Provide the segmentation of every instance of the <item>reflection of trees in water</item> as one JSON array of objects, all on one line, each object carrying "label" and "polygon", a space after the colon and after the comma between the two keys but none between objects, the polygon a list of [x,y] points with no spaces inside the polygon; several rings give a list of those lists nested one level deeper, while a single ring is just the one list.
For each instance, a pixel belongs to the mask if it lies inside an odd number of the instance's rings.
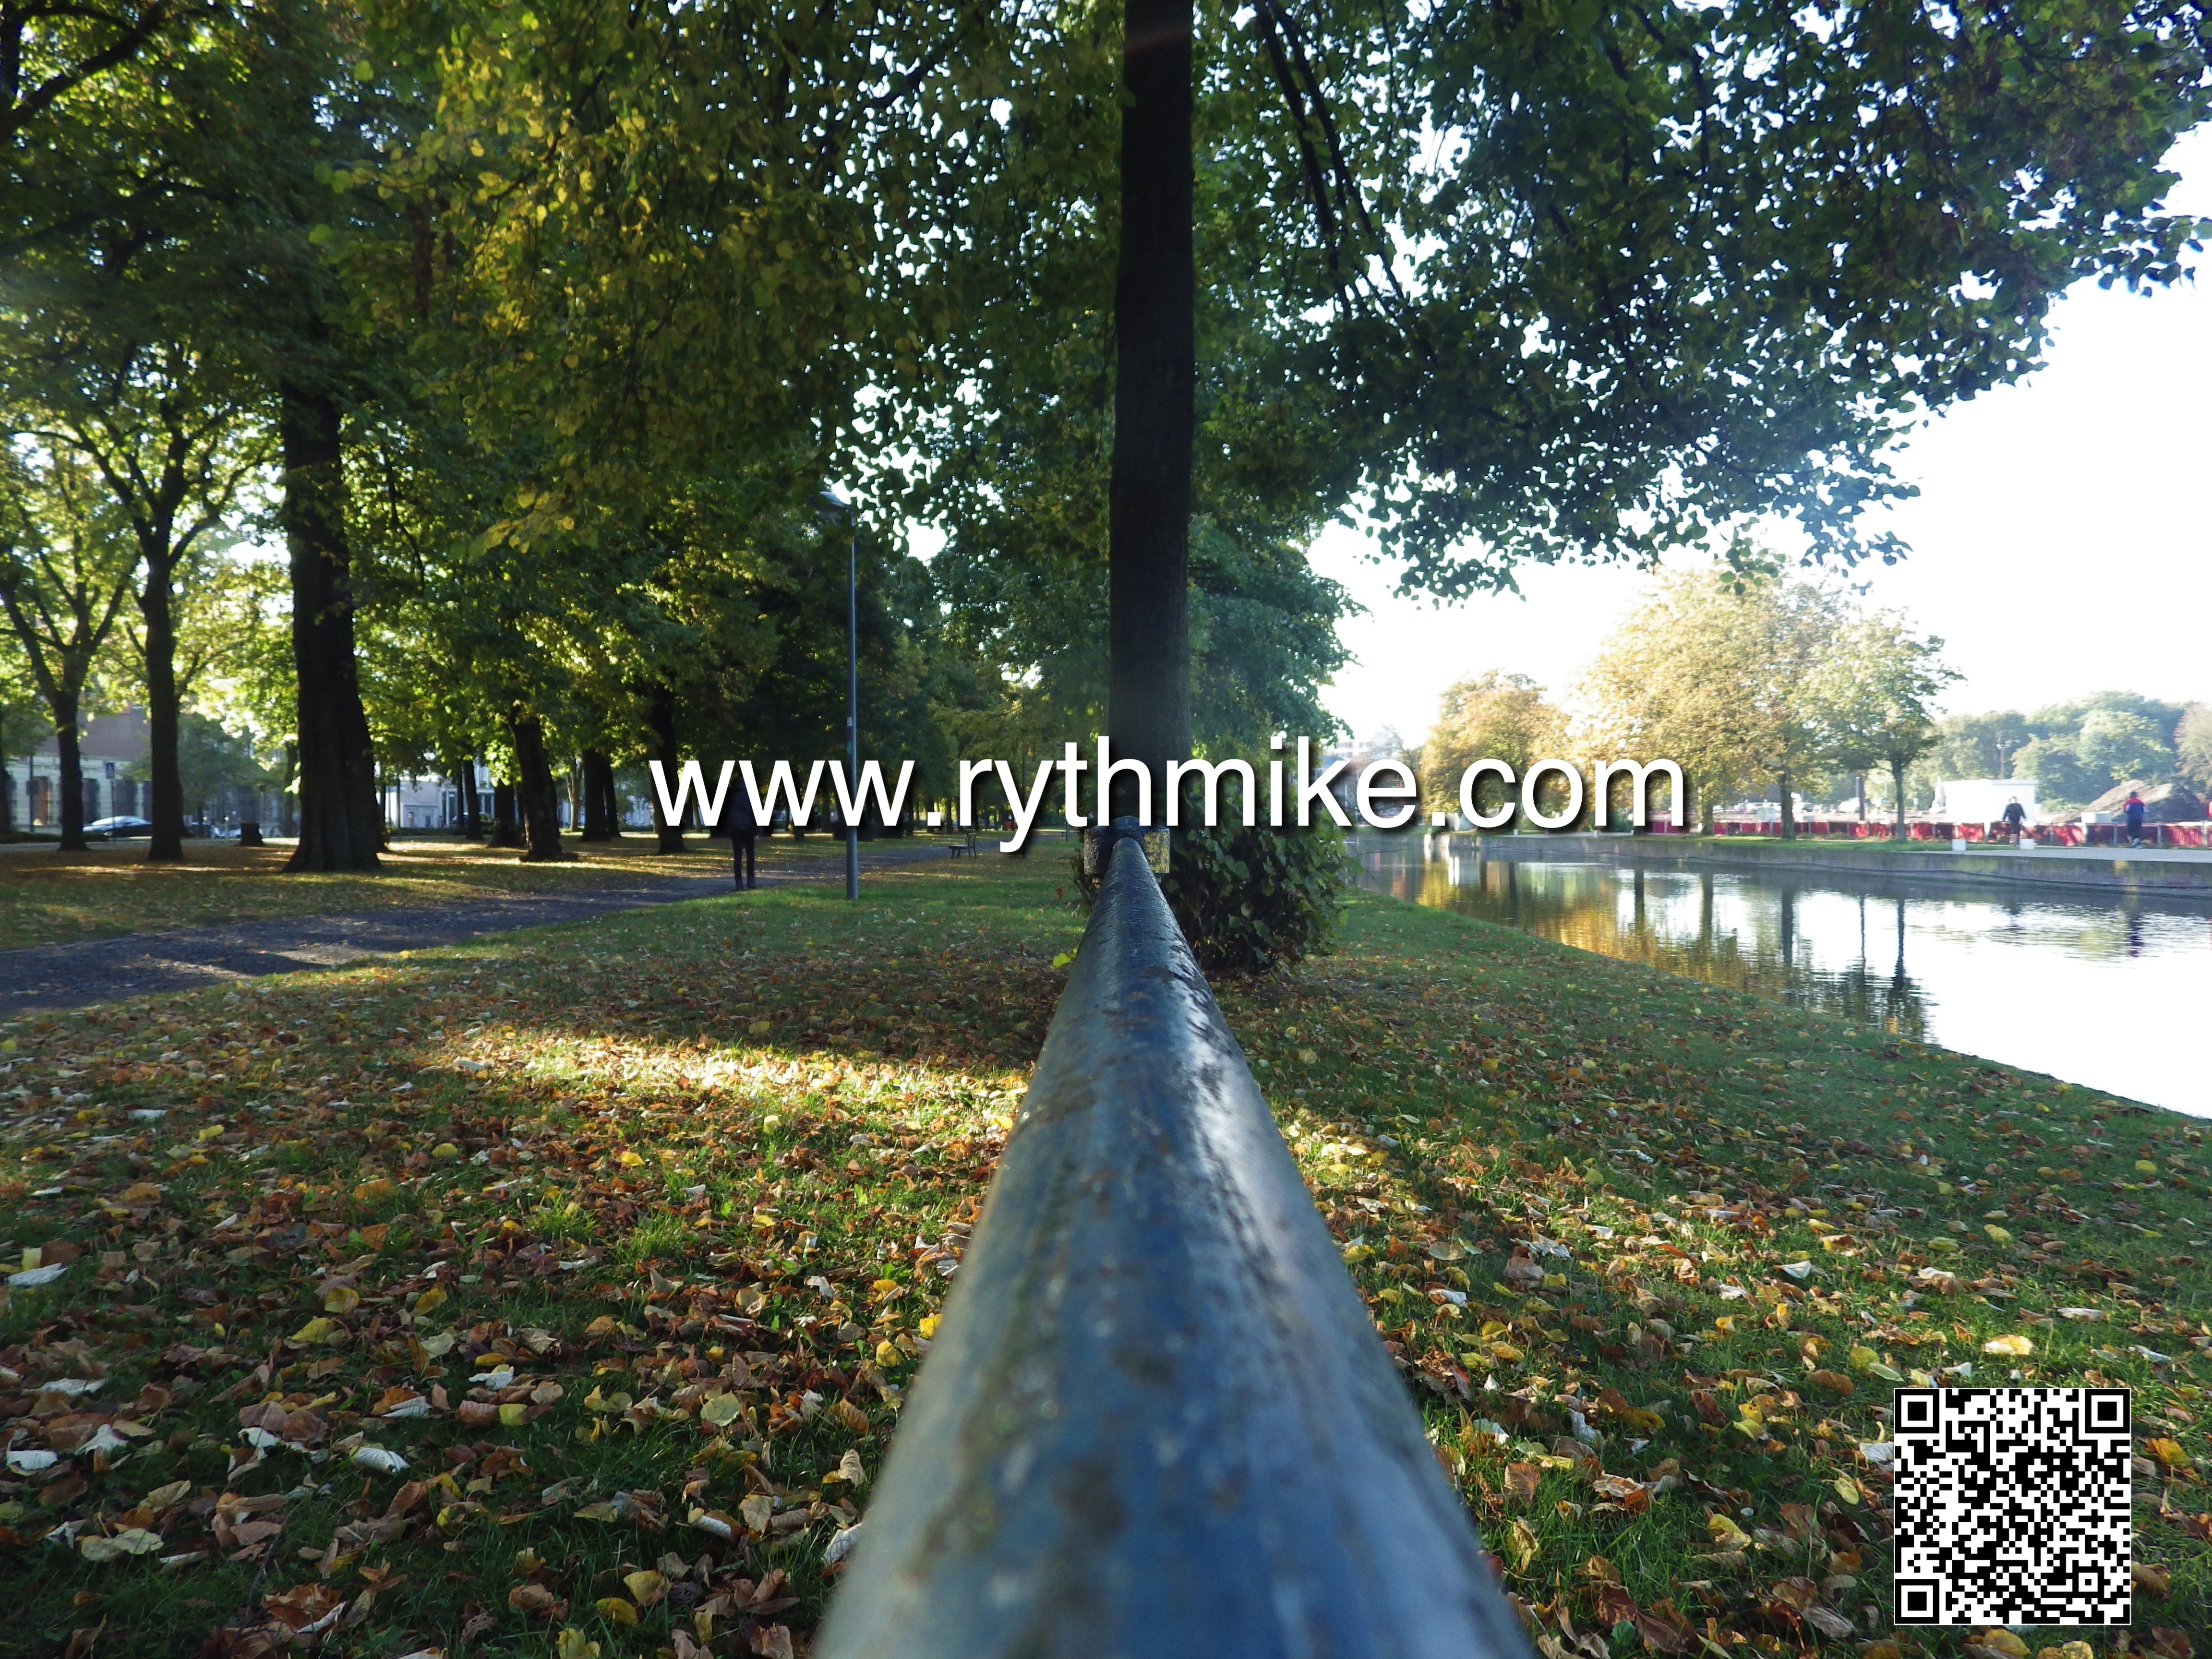
[{"label": "reflection of trees in water", "polygon": [[[1860,936],[1855,961],[1822,968],[1807,947],[1799,922],[1800,890],[1700,874],[1658,874],[1616,866],[1492,858],[1429,861],[1371,855],[1364,862],[1367,884],[1401,898],[1473,915],[1574,947],[1723,987],[1806,1006],[1920,1040],[1928,1030],[1927,995],[1905,970],[1905,900],[1859,896]],[[1732,925],[1716,921],[1717,886],[1741,915]]]}]

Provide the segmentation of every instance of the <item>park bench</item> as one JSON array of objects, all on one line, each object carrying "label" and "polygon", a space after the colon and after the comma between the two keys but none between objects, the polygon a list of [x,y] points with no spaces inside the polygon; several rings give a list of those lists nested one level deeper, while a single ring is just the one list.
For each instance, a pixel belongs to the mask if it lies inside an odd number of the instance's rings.
[{"label": "park bench", "polygon": [[1015,1127],[815,1651],[824,1659],[989,1659],[993,1656],[1145,1656],[1148,1658],[1525,1659],[1529,1648],[1262,1097],[1173,918],[1131,823],[1110,830],[1103,883]]},{"label": "park bench", "polygon": [[977,840],[972,833],[961,839],[956,839],[949,842],[947,849],[951,857],[957,858],[963,856],[974,856],[977,850]]}]

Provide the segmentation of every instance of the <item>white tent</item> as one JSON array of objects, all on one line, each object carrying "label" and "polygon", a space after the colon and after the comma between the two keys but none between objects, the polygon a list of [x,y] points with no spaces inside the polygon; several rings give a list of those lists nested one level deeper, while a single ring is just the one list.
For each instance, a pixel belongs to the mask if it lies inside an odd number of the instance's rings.
[{"label": "white tent", "polygon": [[2001,821],[2007,804],[2017,799],[2032,823],[2037,817],[2037,783],[2035,780],[2011,779],[1947,780],[1938,783],[1931,816],[1938,820],[1970,823],[1993,823]]}]

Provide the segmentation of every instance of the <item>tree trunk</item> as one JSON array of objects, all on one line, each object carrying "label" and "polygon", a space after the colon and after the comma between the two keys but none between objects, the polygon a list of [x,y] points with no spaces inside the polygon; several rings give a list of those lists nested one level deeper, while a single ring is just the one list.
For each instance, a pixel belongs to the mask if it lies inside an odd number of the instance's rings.
[{"label": "tree trunk", "polygon": [[56,805],[60,838],[57,851],[86,851],[83,779],[79,728],[79,698],[74,691],[64,691],[53,701],[59,777],[58,799]]},{"label": "tree trunk", "polygon": [[[673,692],[665,685],[654,687],[647,703],[647,721],[651,738],[653,757],[660,762],[670,788],[676,787],[678,764],[676,736],[676,701]],[[668,823],[661,809],[658,791],[653,791],[652,808],[657,833],[657,852],[663,854],[681,853],[684,849],[682,824]]]},{"label": "tree trunk", "polygon": [[[1195,415],[1192,0],[1126,0],[1123,74],[1126,90],[1120,160],[1120,243],[1115,302],[1115,420],[1110,471],[1108,731],[1116,757],[1143,761],[1153,771],[1153,813],[1163,816],[1165,763],[1189,756],[1188,554]],[[1125,775],[1116,780],[1111,807],[1115,817],[1135,812],[1135,780]]]},{"label": "tree trunk", "polygon": [[602,778],[605,811],[609,829],[609,840],[619,842],[623,832],[623,807],[613,767],[610,763]]},{"label": "tree trunk", "polygon": [[1901,763],[1892,762],[1892,770],[1895,803],[1895,822],[1893,833],[1893,840],[1904,842],[1909,839],[1905,816],[1906,804],[1905,787],[1905,767]]},{"label": "tree trunk", "polygon": [[500,780],[495,782],[493,789],[494,821],[489,845],[499,848],[516,848],[525,846],[518,816],[516,787],[512,783]]},{"label": "tree trunk", "polygon": [[298,772],[298,750],[296,744],[287,744],[284,747],[285,765],[283,787],[279,795],[279,830],[282,836],[291,836],[297,835],[298,823],[295,786]]},{"label": "tree trunk", "polygon": [[611,811],[614,790],[611,760],[603,752],[586,751],[581,757],[580,770],[582,790],[581,840],[591,843],[614,841],[617,833]]},{"label": "tree trunk", "polygon": [[1796,838],[1796,823],[1790,773],[1786,769],[1778,773],[1778,792],[1780,799],[1779,838],[1786,842]]},{"label": "tree trunk", "polygon": [[1866,773],[1861,772],[1856,775],[1856,814],[1858,822],[1863,825],[1867,819]]},{"label": "tree trunk", "polygon": [[179,701],[174,667],[175,637],[173,580],[167,561],[148,558],[146,580],[137,598],[144,627],[143,651],[149,728],[149,808],[145,815],[152,823],[147,861],[175,862],[184,859],[185,808],[179,760]]},{"label": "tree trunk", "polygon": [[329,393],[289,382],[280,386],[279,424],[285,476],[281,517],[289,550],[298,711],[299,842],[286,867],[294,871],[375,871],[382,836],[372,738],[360,695],[348,545],[344,535],[340,412]]},{"label": "tree trunk", "polygon": [[571,857],[562,847],[558,818],[556,787],[546,754],[541,719],[532,713],[511,720],[509,728],[519,773],[518,792],[527,843],[523,861],[559,861]]},{"label": "tree trunk", "polygon": [[477,776],[472,757],[465,756],[458,763],[454,775],[456,783],[461,830],[465,838],[474,842],[482,838],[482,828],[478,806]]}]

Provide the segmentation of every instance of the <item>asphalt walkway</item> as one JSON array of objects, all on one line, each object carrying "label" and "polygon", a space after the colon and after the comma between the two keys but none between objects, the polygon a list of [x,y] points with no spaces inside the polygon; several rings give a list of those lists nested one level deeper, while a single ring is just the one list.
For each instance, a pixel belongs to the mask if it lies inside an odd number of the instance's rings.
[{"label": "asphalt walkway", "polygon": [[[270,975],[343,966],[359,960],[732,891],[729,877],[660,877],[611,880],[604,885],[561,895],[518,895],[466,903],[402,908],[378,912],[256,921],[0,951],[0,1017],[40,1009],[81,1006]],[[758,872],[762,888],[844,879],[842,858],[788,862]],[[942,845],[864,848],[862,872],[948,856]]]}]

